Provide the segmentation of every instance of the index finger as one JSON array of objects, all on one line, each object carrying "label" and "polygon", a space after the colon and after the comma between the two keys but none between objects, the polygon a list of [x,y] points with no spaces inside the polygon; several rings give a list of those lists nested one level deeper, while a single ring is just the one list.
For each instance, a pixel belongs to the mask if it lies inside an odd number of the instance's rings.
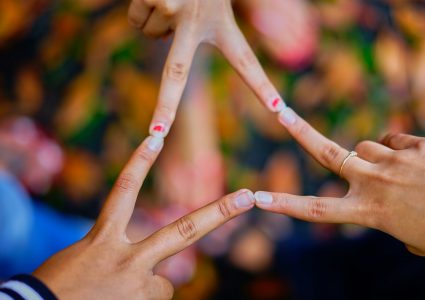
[{"label": "index finger", "polygon": [[230,194],[199,209],[187,215],[159,230],[143,241],[139,243],[137,251],[142,254],[144,262],[150,262],[152,268],[161,261],[177,253],[191,245],[211,231],[235,217],[249,210],[254,206],[255,200],[253,193],[248,190],[240,190],[240,191]]},{"label": "index finger", "polygon": [[120,174],[115,184],[102,209],[95,226],[101,229],[110,230],[111,228],[119,233],[124,233],[127,227],[128,223],[132,216],[139,191],[150,169],[161,151],[164,142],[162,138],[148,136],[134,153]]},{"label": "index finger", "polygon": [[[279,122],[286,127],[289,132],[305,150],[309,153],[323,166],[335,173],[339,174],[342,165],[344,161],[349,155],[349,151],[348,151],[336,143],[328,139],[321,134],[303,119],[296,114],[291,108],[287,107],[279,113]],[[372,164],[357,157],[353,157],[346,163],[341,175],[349,180],[351,176],[355,177],[364,170],[369,168]]]},{"label": "index finger", "polygon": [[232,22],[226,30],[219,35],[217,45],[222,52],[241,77],[268,109],[274,112],[279,112],[284,108],[285,104],[276,89],[267,76],[253,51],[235,22]]},{"label": "index finger", "polygon": [[[198,42],[194,35],[190,33],[190,29],[185,29],[182,27],[178,27],[175,33],[175,37],[164,67],[160,89],[158,103],[154,113],[153,119],[150,128],[150,134],[156,136],[164,138],[168,133],[175,118],[176,112],[187,82],[188,76],[191,66],[198,44]],[[186,26],[184,24],[180,26]]]}]

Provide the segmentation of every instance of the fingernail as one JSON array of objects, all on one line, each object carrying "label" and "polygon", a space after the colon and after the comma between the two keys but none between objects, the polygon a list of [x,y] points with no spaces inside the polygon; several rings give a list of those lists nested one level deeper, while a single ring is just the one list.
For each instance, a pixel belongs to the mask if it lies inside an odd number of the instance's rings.
[{"label": "fingernail", "polygon": [[147,145],[149,149],[155,152],[159,151],[162,147],[164,142],[164,139],[159,137],[149,136],[147,139]]},{"label": "fingernail", "polygon": [[273,198],[271,194],[266,192],[263,192],[259,191],[261,192],[256,192],[255,195],[256,203],[261,204],[271,204],[273,200]]},{"label": "fingernail", "polygon": [[167,127],[164,123],[157,122],[152,125],[150,129],[150,134],[153,136],[158,137],[165,138],[168,132]]},{"label": "fingernail", "polygon": [[286,107],[286,108],[282,110],[279,114],[279,119],[282,124],[288,126],[294,125],[296,121],[296,116],[294,112],[293,112],[291,108]]},{"label": "fingernail", "polygon": [[282,99],[278,97],[271,99],[269,102],[270,107],[273,112],[278,112],[282,111],[285,107],[286,106]]},{"label": "fingernail", "polygon": [[247,191],[240,194],[235,198],[234,202],[237,208],[245,208],[250,207],[254,204],[255,200],[253,193],[251,191]]}]

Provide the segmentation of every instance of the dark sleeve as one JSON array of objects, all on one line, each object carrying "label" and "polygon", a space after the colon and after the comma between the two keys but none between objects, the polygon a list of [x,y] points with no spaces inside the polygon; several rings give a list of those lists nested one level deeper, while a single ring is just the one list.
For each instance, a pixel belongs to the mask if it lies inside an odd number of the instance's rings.
[{"label": "dark sleeve", "polygon": [[0,285],[0,300],[57,300],[57,298],[49,288],[43,283],[39,280],[33,276],[29,275],[18,275],[13,277],[8,281],[5,282]]}]

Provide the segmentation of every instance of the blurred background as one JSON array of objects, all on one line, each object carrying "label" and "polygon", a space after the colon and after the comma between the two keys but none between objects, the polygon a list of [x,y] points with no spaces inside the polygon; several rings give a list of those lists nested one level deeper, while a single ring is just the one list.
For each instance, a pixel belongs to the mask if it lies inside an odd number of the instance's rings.
[{"label": "blurred background", "polygon": [[[47,257],[83,237],[92,225],[111,186],[133,150],[146,136],[158,93],[161,72],[172,38],[156,41],[148,40],[127,24],[128,1],[105,0],[0,0],[0,279],[6,279],[13,274],[33,271]],[[288,103],[322,133],[349,149],[363,139],[378,139],[386,131],[425,134],[425,1],[401,0],[235,0],[235,10],[238,22],[269,76]],[[176,299],[425,299],[425,259],[410,255],[401,243],[382,233],[350,225],[309,224],[282,216],[254,210],[212,233],[195,246],[164,262],[156,271],[171,279],[176,286]],[[176,122],[167,140],[165,148],[142,190],[128,233],[135,242],[191,210],[239,188],[327,196],[343,196],[347,190],[346,184],[322,168],[305,153],[259,102],[217,50],[202,46],[198,52]]]}]

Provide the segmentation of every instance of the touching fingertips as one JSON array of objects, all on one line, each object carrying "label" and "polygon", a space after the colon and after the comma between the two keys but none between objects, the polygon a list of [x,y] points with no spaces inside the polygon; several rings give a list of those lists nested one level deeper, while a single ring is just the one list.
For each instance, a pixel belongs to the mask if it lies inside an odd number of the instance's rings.
[{"label": "touching fingertips", "polygon": [[287,126],[291,126],[295,124],[296,120],[296,116],[294,112],[291,108],[287,107],[280,112],[278,118],[282,125]]},{"label": "touching fingertips", "polygon": [[156,152],[160,150],[163,146],[164,142],[164,139],[160,137],[150,136],[146,139],[147,145],[147,147],[152,151]]},{"label": "touching fingertips", "polygon": [[270,108],[273,112],[279,112],[285,108],[286,106],[283,100],[279,97],[273,97],[275,98],[271,98],[268,102],[268,104]]},{"label": "touching fingertips", "polygon": [[273,197],[271,193],[266,192],[258,191],[260,192],[256,192],[254,196],[255,196],[255,200],[257,204],[268,205],[272,203],[273,201]]},{"label": "touching fingertips", "polygon": [[253,206],[255,202],[254,194],[250,191],[247,190],[237,195],[234,200],[234,203],[237,208],[248,208]]},{"label": "touching fingertips", "polygon": [[165,138],[168,133],[169,128],[164,123],[160,122],[156,122],[152,124],[150,130],[150,134],[155,137]]}]

